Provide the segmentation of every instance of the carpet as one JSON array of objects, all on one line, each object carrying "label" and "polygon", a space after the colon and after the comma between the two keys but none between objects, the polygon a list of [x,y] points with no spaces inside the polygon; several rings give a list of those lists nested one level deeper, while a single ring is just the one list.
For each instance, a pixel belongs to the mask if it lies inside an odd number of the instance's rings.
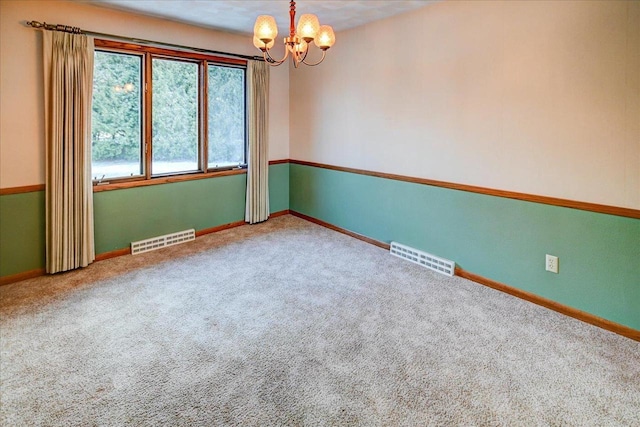
[{"label": "carpet", "polygon": [[448,278],[387,254],[385,250],[288,215],[256,225],[240,227],[201,237],[193,242],[135,256],[124,256],[96,263],[84,269],[0,287],[0,424],[9,426],[44,425],[86,426],[91,425],[385,426],[442,425],[640,425],[640,343],[631,340],[458,277]]}]

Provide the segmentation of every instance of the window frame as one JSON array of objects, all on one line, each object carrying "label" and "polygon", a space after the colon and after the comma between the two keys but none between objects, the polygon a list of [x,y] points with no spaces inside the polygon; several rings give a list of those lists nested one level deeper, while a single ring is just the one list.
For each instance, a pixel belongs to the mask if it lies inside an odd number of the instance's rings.
[{"label": "window frame", "polygon": [[[93,180],[94,191],[141,186],[187,180],[246,173],[247,167],[248,142],[247,97],[247,60],[223,57],[194,52],[175,50],[151,46],[100,39],[94,39],[95,51],[138,55],[142,57],[142,80],[141,103],[142,165],[143,171],[142,175]],[[152,116],[153,86],[152,65],[153,59],[165,59],[185,62],[196,63],[198,67],[198,157],[197,170],[165,173],[161,174],[152,174],[153,127]],[[208,161],[208,65],[217,65],[243,69],[245,73],[244,79],[245,85],[244,92],[244,142],[243,146],[245,162],[239,166],[224,166],[216,168],[209,168]]]},{"label": "window frame", "polygon": [[146,146],[146,108],[146,96],[144,87],[145,83],[147,63],[144,54],[140,52],[131,51],[115,48],[97,48],[98,44],[96,42],[96,51],[136,56],[140,58],[140,81],[142,85],[140,92],[140,132],[141,138],[139,150],[140,150],[140,160],[142,169],[142,173],[134,176],[128,176],[112,178],[98,179],[91,180],[94,186],[98,185],[105,181],[109,182],[113,181],[122,182],[138,181],[147,179]]},{"label": "window frame", "polygon": [[243,113],[244,119],[244,162],[240,168],[247,169],[248,143],[248,138],[249,132],[248,125],[249,121],[248,114],[248,102],[247,71],[246,60],[244,66],[239,66],[235,64],[216,62],[217,63],[208,62],[205,64],[202,71],[204,75],[203,76],[206,82],[205,89],[203,96],[203,101],[205,109],[204,113],[207,121],[203,131],[206,132],[205,138],[207,143],[203,149],[204,157],[204,166],[206,171],[220,171],[238,168],[237,166],[229,166],[209,167],[209,151],[208,147],[209,129],[208,125],[209,111],[208,112],[209,104],[209,68],[211,65],[245,70],[243,78],[244,86]]}]

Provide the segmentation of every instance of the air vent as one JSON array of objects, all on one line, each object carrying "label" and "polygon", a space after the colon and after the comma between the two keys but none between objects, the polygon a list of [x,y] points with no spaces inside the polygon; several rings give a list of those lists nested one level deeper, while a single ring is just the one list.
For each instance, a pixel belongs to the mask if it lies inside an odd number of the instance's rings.
[{"label": "air vent", "polygon": [[185,242],[195,240],[195,230],[192,229],[156,237],[131,243],[131,254],[138,254]]},{"label": "air vent", "polygon": [[438,257],[396,242],[391,242],[390,249],[390,253],[395,256],[402,258],[430,269],[436,272],[449,276],[453,276],[455,271],[455,263],[452,261]]}]

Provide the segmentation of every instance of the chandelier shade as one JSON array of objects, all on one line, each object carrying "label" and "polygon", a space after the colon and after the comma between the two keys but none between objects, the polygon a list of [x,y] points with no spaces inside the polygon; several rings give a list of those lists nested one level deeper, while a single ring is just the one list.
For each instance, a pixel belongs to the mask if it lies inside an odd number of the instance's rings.
[{"label": "chandelier shade", "polygon": [[318,19],[316,15],[310,14],[303,14],[300,18],[298,22],[297,29],[297,35],[301,38],[308,43],[313,40],[316,36],[320,28],[320,24]]},{"label": "chandelier shade", "polygon": [[[283,64],[290,55],[295,68],[301,63],[311,66],[319,65],[325,58],[326,51],[334,45],[336,39],[332,27],[328,25],[321,25],[316,15],[310,14],[302,14],[296,28],[295,21],[295,1],[291,0],[290,5],[290,31],[289,36],[284,38],[285,52],[284,57],[279,60],[273,58],[270,51],[274,45],[278,32],[276,21],[271,15],[259,15],[255,21],[253,42],[254,46],[262,51],[264,60],[270,65],[277,66]],[[312,43],[322,51],[322,57],[316,63],[311,63],[306,60]]]},{"label": "chandelier shade", "polygon": [[276,38],[278,33],[277,25],[275,20],[272,16],[266,15],[260,15],[256,20],[254,27],[254,34],[258,39],[263,41],[264,43],[268,43]]},{"label": "chandelier shade", "polygon": [[335,44],[335,35],[333,30],[331,26],[327,25],[322,25],[319,29],[318,36],[314,40],[314,44],[321,49],[328,49]]}]

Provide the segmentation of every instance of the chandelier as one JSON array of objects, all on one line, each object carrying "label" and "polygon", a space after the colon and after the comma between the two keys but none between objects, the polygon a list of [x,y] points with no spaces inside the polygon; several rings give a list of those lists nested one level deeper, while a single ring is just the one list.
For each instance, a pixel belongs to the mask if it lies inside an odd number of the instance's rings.
[{"label": "chandelier", "polygon": [[[259,15],[254,26],[254,35],[253,40],[254,46],[262,51],[264,59],[270,65],[275,66],[282,65],[290,55],[296,69],[301,62],[311,67],[320,64],[324,59],[327,51],[335,42],[335,33],[330,25],[320,25],[317,15],[309,14],[303,14],[299,20],[296,32],[295,19],[295,1],[291,0],[290,5],[290,35],[284,39],[285,49],[284,57],[280,60],[276,60],[270,55],[270,50],[274,46],[278,31],[275,19],[268,15]],[[312,41],[323,52],[320,60],[314,63],[305,62]]]}]

